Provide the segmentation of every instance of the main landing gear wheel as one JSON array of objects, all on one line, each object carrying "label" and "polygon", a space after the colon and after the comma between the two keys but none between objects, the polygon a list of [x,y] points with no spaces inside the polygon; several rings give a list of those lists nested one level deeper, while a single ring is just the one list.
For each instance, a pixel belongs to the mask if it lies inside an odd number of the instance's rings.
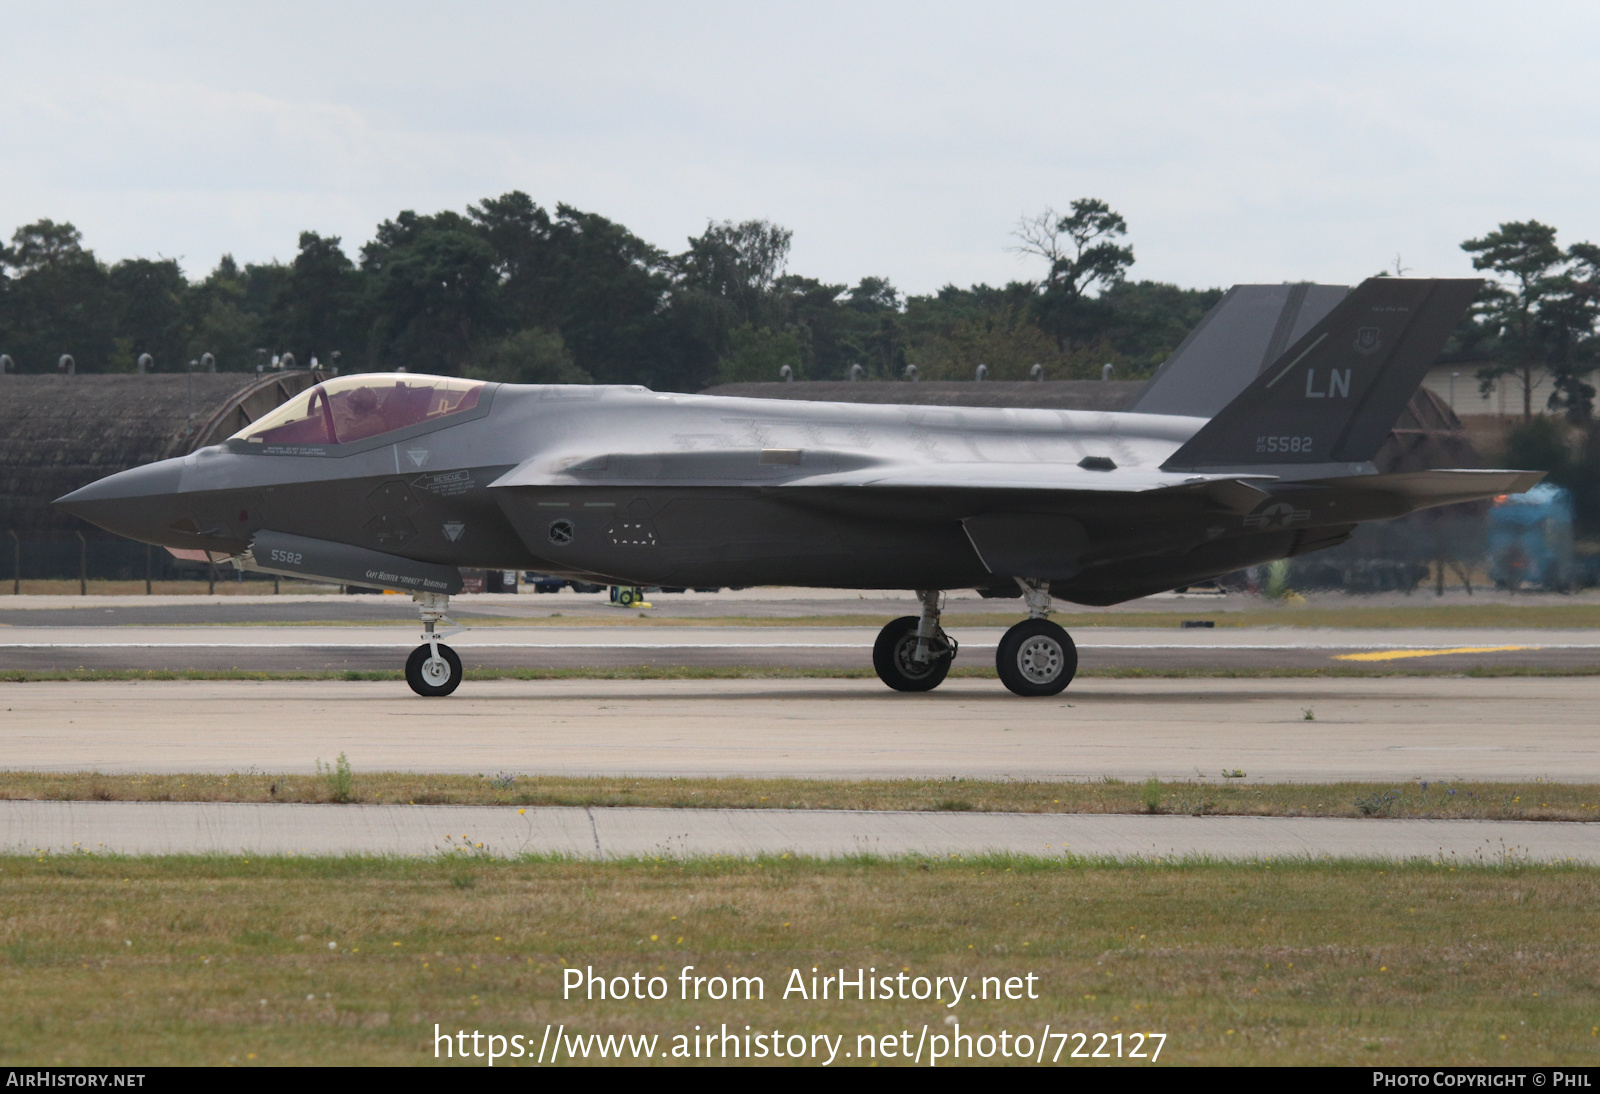
[{"label": "main landing gear wheel", "polygon": [[954,655],[953,645],[941,632],[929,642],[930,647],[926,661],[917,661],[919,617],[908,616],[893,620],[882,629],[874,645],[873,662],[877,675],[888,686],[898,691],[911,692],[929,691],[938,686],[947,677]]},{"label": "main landing gear wheel", "polygon": [[1055,695],[1065,689],[1074,677],[1078,662],[1077,651],[1071,638],[1063,628],[1047,619],[1033,618],[1017,623],[1007,631],[997,647],[996,662],[1001,681],[1014,694],[1031,697]]},{"label": "main landing gear wheel", "polygon": [[407,682],[414,692],[424,697],[442,697],[451,694],[461,683],[463,676],[462,664],[459,657],[451,647],[438,642],[436,658],[428,645],[424,644],[414,649],[407,662],[405,672]]}]

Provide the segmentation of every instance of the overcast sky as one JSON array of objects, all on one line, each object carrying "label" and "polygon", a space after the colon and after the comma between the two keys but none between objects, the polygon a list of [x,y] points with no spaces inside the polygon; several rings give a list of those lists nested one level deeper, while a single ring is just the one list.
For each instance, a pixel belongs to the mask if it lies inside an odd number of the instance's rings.
[{"label": "overcast sky", "polygon": [[303,228],[341,236],[351,254],[401,208],[433,213],[513,189],[604,214],[670,251],[713,219],[769,218],[795,232],[790,270],[838,282],[885,275],[906,292],[1033,277],[1040,271],[1007,249],[1019,216],[1099,196],[1128,219],[1137,277],[1198,286],[1277,280],[1355,281],[1396,261],[1418,276],[1471,273],[1458,243],[1505,220],[1536,218],[1560,228],[1562,242],[1600,238],[1600,6],[1575,4],[1261,3],[772,4],[290,3],[0,3],[0,233],[41,217],[74,222],[101,258],[175,256],[194,277],[228,251],[243,261],[290,260]]}]

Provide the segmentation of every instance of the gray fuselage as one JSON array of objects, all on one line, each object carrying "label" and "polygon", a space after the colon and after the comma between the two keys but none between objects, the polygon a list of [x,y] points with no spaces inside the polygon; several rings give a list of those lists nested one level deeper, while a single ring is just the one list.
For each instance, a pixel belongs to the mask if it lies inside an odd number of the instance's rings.
[{"label": "gray fuselage", "polygon": [[254,445],[238,439],[102,480],[63,500],[64,507],[120,534],[174,548],[238,556],[261,530],[297,535],[445,565],[532,570],[595,581],[664,586],[803,585],[846,588],[974,588],[1009,597],[1019,577],[1045,580],[1054,594],[1083,603],[1110,603],[1339,541],[1355,521],[1395,515],[1408,507],[1380,493],[1343,492],[1332,506],[1326,486],[1265,483],[1244,500],[1216,495],[1202,477],[1160,466],[1204,424],[1204,419],[1151,414],[793,402],[655,393],[638,387],[489,385],[478,411],[441,424],[407,429],[348,445]]}]

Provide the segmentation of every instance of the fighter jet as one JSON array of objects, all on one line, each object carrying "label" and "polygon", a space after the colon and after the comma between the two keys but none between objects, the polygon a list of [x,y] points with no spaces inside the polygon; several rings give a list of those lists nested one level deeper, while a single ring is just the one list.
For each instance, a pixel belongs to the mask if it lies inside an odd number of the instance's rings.
[{"label": "fighter jet", "polygon": [[407,660],[406,680],[420,696],[448,696],[462,681],[461,660],[447,644],[449,597],[463,588],[458,566],[527,569],[589,582],[670,586],[801,586],[915,590],[922,612],[885,624],[872,652],[878,677],[899,692],[929,691],[945,679],[960,646],[940,625],[944,591],[962,589],[1024,601],[1027,617],[1006,631],[995,656],[1000,679],[1017,696],[1053,696],[1070,684],[1079,660],[1071,636],[1048,617],[1053,597],[1091,606],[1112,604],[1341,543],[1358,523],[1528,489],[1539,473],[1472,469],[1379,474],[1371,460],[1479,287],[1480,281],[1374,278],[1352,290],[1212,416],[822,403],[656,393],[638,386],[513,385],[417,374],[357,374],[326,380],[212,448],[112,475],[57,500],[61,508],[123,536],[253,570],[411,593],[423,624],[422,643]]}]

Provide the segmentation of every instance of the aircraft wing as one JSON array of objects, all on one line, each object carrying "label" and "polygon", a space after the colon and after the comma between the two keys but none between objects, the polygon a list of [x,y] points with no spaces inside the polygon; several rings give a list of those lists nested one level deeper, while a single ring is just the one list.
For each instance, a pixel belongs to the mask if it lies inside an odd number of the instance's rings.
[{"label": "aircraft wing", "polygon": [[1037,464],[985,464],[972,466],[919,465],[866,469],[850,472],[818,475],[785,483],[786,488],[861,489],[1003,491],[1058,496],[1076,494],[1100,497],[1117,494],[1149,498],[1157,495],[1198,494],[1229,512],[1248,513],[1269,496],[1250,483],[1276,481],[1275,475],[1177,475],[1157,470],[1119,470],[1113,475],[1106,472]]},{"label": "aircraft wing", "polygon": [[1199,474],[1135,468],[1108,469],[1037,462],[912,463],[863,457],[860,453],[769,449],[752,451],[617,453],[575,461],[539,459],[510,470],[490,485],[495,488],[600,486],[757,487],[788,490],[1034,492],[1053,497],[1197,493],[1230,512],[1252,511],[1267,495],[1250,483],[1277,481],[1269,474]]}]

